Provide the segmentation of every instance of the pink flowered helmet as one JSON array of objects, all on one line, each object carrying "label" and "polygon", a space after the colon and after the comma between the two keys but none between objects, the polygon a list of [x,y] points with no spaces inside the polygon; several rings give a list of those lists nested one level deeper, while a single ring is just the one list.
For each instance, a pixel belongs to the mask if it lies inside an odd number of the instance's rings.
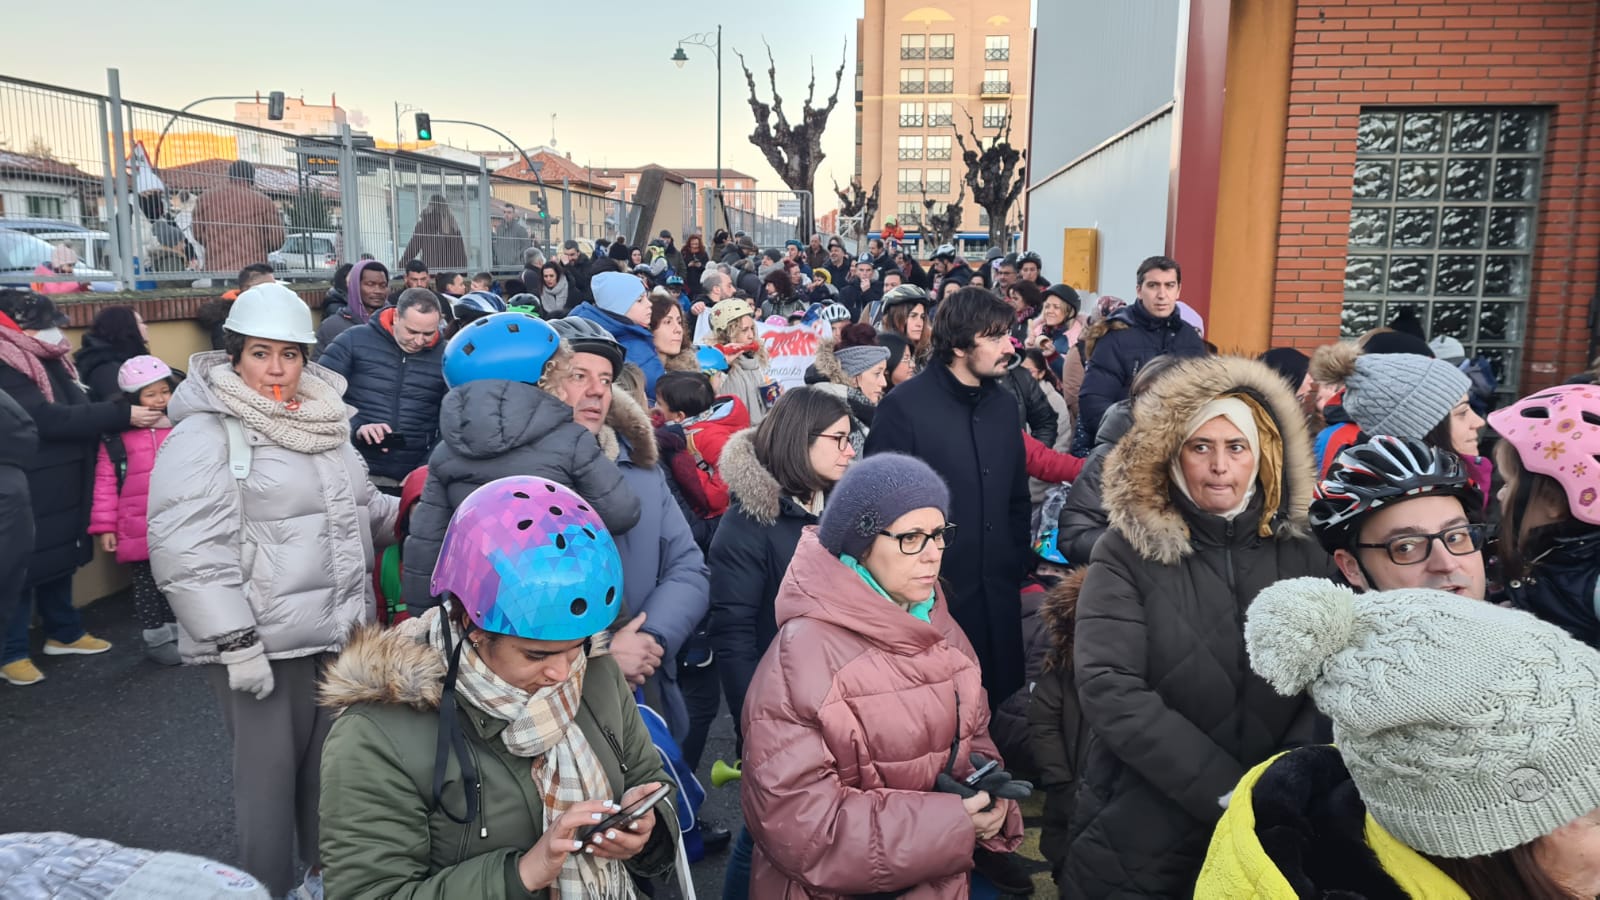
[{"label": "pink flowered helmet", "polygon": [[168,365],[158,358],[150,355],[141,355],[130,358],[119,367],[117,378],[119,390],[128,393],[137,392],[150,385],[172,377],[172,371]]},{"label": "pink flowered helmet", "polygon": [[448,526],[430,586],[434,596],[452,595],[475,625],[488,632],[538,640],[565,641],[589,637],[605,629],[616,617],[622,601],[623,576],[620,555],[610,534],[588,502],[568,488],[537,476],[510,476],[479,487],[457,507]]},{"label": "pink flowered helmet", "polygon": [[1514,449],[1526,470],[1551,477],[1564,489],[1572,515],[1583,522],[1600,526],[1600,420],[1600,387],[1589,385],[1565,385],[1537,392],[1489,415],[1488,422]]}]

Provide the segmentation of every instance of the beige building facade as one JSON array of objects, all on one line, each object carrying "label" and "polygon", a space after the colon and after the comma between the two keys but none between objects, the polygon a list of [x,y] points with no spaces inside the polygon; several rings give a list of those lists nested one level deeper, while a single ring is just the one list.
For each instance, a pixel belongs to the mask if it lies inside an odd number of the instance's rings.
[{"label": "beige building facade", "polygon": [[[915,0],[864,0],[864,16],[857,21],[856,103],[856,172],[865,188],[880,182],[880,211],[873,230],[892,214],[910,238],[921,228],[924,194],[942,206],[955,200],[965,173],[955,134],[969,135],[969,126],[987,144],[1009,123],[1012,146],[1026,147],[1030,102],[1032,45],[1029,0],[940,0],[935,5]],[[960,229],[963,233],[988,232],[988,217],[972,201],[968,189]],[[967,241],[969,255],[978,242]],[[1015,205],[1013,215],[1020,215],[1021,203]]]}]

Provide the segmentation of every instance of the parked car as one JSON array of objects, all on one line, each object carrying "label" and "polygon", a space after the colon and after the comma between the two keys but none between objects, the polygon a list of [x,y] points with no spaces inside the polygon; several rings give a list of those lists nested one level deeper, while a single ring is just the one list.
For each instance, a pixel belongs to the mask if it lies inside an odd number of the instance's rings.
[{"label": "parked car", "polygon": [[109,233],[65,220],[40,218],[0,218],[0,228],[29,234],[53,245],[65,244],[75,251],[82,265],[107,272],[111,269]]},{"label": "parked car", "polygon": [[[36,236],[20,231],[0,228],[0,286],[25,288],[36,279],[35,271],[41,264],[48,265],[54,245]],[[75,267],[74,276],[85,282],[109,282],[114,275],[108,270],[80,264]]]},{"label": "parked car", "polygon": [[338,267],[337,233],[330,231],[307,231],[288,234],[283,248],[268,254],[268,261],[275,270],[307,271],[330,270]]}]

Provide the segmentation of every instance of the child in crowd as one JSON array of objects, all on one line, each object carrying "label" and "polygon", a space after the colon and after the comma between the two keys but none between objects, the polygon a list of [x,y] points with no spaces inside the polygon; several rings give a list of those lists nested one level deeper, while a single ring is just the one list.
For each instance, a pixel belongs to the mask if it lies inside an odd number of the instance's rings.
[{"label": "child in crowd", "polygon": [[[733,434],[750,426],[749,413],[737,396],[716,397],[710,378],[703,374],[688,372],[669,372],[658,381],[656,412],[658,418],[657,437],[675,483],[684,498],[697,539],[705,532],[702,550],[708,549],[716,521],[726,512],[729,500],[728,489],[717,470],[722,448]],[[660,386],[663,382],[667,385],[665,394]]]},{"label": "child in crowd", "polygon": [[1505,482],[1499,493],[1501,513],[1500,546],[1506,589],[1513,604],[1561,627],[1588,645],[1600,648],[1600,507],[1600,386],[1566,385],[1539,391],[1489,415],[1488,422],[1501,438],[1494,451],[1494,461]]},{"label": "child in crowd", "polygon": [[[180,664],[177,643],[178,633],[175,616],[155,581],[150,567],[147,537],[147,509],[150,481],[158,449],[172,431],[172,423],[163,416],[154,426],[107,435],[98,453],[89,534],[98,536],[102,550],[115,554],[118,563],[130,566],[135,614],[141,625],[147,656],[164,666]],[[118,370],[118,386],[132,405],[165,411],[177,383],[170,367],[154,356],[143,355],[130,358]]]},{"label": "child in crowd", "polygon": [[576,411],[557,393],[563,380],[573,377],[572,350],[549,324],[530,314],[508,311],[477,319],[453,337],[444,351],[443,372],[449,391],[442,400],[440,418],[442,441],[431,455],[422,497],[410,517],[410,532],[403,547],[402,597],[411,616],[437,604],[430,585],[446,528],[455,509],[474,489],[503,476],[533,475],[570,487],[587,500],[615,536],[632,528],[640,519],[640,501],[623,481],[620,470],[602,452],[592,433],[573,418],[594,412],[582,403]]}]

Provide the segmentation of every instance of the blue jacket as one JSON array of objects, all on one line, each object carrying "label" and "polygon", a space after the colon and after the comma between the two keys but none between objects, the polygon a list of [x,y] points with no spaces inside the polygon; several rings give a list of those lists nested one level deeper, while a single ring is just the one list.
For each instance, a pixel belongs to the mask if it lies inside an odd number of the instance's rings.
[{"label": "blue jacket", "polygon": [[[395,308],[383,309],[365,323],[348,328],[327,347],[317,362],[346,378],[345,401],[357,410],[351,421],[352,439],[365,458],[372,475],[399,480],[426,461],[439,436],[440,404],[447,390],[442,374],[443,341],[436,338],[428,348],[413,354],[404,353],[393,336]],[[385,423],[404,438],[407,446],[383,452],[353,436],[355,431],[366,424]]]},{"label": "blue jacket", "polygon": [[642,612],[647,616],[641,631],[654,637],[664,650],[663,663],[643,687],[646,702],[663,716],[673,737],[680,742],[688,735],[689,715],[677,683],[677,656],[704,616],[709,606],[709,578],[706,562],[668,482],[671,476],[659,463],[659,455],[650,418],[624,391],[617,390],[599,446],[604,455],[615,460],[624,484],[640,502],[639,524],[614,538],[622,561],[625,605],[614,627],[620,627]]},{"label": "blue jacket", "polygon": [[1085,434],[1096,435],[1101,419],[1110,406],[1128,396],[1128,386],[1134,375],[1143,364],[1160,355],[1203,356],[1207,351],[1203,341],[1193,327],[1184,322],[1176,309],[1165,318],[1158,319],[1150,315],[1139,301],[1120,310],[1108,320],[1109,330],[1096,342],[1079,395],[1079,408]]},{"label": "blue jacket", "polygon": [[656,350],[651,332],[646,328],[627,319],[610,314],[592,303],[587,302],[574,307],[568,315],[593,321],[612,334],[623,348],[626,362],[638,365],[645,375],[645,393],[653,403],[655,383],[664,371],[664,365]]}]

